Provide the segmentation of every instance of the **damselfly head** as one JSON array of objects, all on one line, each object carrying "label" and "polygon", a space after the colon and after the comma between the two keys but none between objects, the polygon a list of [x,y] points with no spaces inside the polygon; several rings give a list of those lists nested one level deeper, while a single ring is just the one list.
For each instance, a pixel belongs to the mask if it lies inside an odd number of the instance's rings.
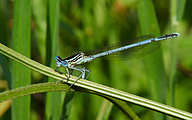
[{"label": "damselfly head", "polygon": [[62,62],[63,60],[58,56],[56,56],[55,59],[57,67],[61,67],[62,66]]},{"label": "damselfly head", "polygon": [[63,60],[58,56],[56,56],[55,59],[56,63],[57,61],[61,62]]}]

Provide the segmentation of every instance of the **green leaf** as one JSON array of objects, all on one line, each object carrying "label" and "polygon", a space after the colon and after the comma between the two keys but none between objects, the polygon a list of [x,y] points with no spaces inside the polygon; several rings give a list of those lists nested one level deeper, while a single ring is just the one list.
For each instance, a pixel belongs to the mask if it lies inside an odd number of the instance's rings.
[{"label": "green leaf", "polygon": [[60,120],[65,120],[69,119],[70,114],[73,103],[75,92],[71,92],[67,91],[65,95],[64,104],[63,105],[62,112],[60,116]]},{"label": "green leaf", "polygon": [[[161,49],[160,51],[159,49],[158,51],[152,54],[145,57],[145,60],[144,58],[147,73],[150,87],[151,87],[151,96],[153,100],[163,103],[165,103],[165,81],[166,80],[165,76],[166,76],[163,62]],[[152,34],[156,36],[158,36],[160,35],[160,31],[153,4],[151,0],[138,0],[138,11],[141,34]],[[159,120],[161,119],[163,120],[164,118],[163,114],[155,113],[155,118]]]},{"label": "green leaf", "polygon": [[[170,55],[169,56],[170,58],[168,75],[169,81],[168,91],[167,104],[171,106],[175,106],[175,85],[176,73],[177,59],[177,55],[176,51],[177,47],[177,41],[173,40],[170,40],[169,53]],[[179,1],[181,0],[171,0],[170,7],[171,7],[170,12],[171,10],[170,18],[171,24],[170,29],[174,32],[175,32],[180,20],[181,20],[184,12],[185,4],[186,1],[185,0]]]},{"label": "green leaf", "polygon": [[[14,6],[13,31],[13,49],[18,52],[19,52],[28,57],[30,57],[31,29],[31,1],[29,0],[25,1],[21,0],[17,0],[14,2]],[[31,79],[30,73],[30,69],[22,65],[15,61],[13,61],[12,68],[12,89],[31,84],[30,77]],[[30,116],[30,96],[27,96],[13,100],[12,107],[12,119],[15,120],[19,120],[17,119],[24,120],[28,120]]]},{"label": "green leaf", "polygon": [[[112,109],[112,105],[116,105],[125,115],[128,119],[139,120],[140,120],[139,118],[135,113],[127,104],[127,103],[118,99],[113,98],[113,97],[99,95],[105,98],[111,102],[111,103],[110,103],[105,100],[103,102],[102,108],[101,108],[97,117],[97,120],[102,120],[100,119],[104,120],[108,120],[109,118],[110,113]],[[111,104],[112,102],[114,104]]]},{"label": "green leaf", "polygon": [[[58,46],[58,39],[59,21],[59,0],[48,0],[48,5],[47,9],[48,13],[47,29],[47,33],[46,50],[46,64],[51,67],[53,68],[55,67],[55,63],[54,58],[56,55]],[[62,104],[61,92],[50,92],[46,94],[46,119],[48,120],[53,119],[58,120],[61,112]],[[55,81],[53,78],[48,78],[48,82]]]}]

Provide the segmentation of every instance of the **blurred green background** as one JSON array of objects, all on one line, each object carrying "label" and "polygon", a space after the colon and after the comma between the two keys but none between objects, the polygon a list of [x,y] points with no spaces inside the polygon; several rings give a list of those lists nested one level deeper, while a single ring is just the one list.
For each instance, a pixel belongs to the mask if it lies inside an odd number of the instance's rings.
[{"label": "blurred green background", "polygon": [[[60,10],[59,17],[59,33],[56,42],[57,54],[63,58],[67,57],[79,51],[85,52],[93,49],[103,47],[118,42],[127,40],[141,35],[138,15],[137,0],[97,0],[93,1],[71,0],[60,0],[59,4]],[[166,0],[152,0],[160,29],[161,35],[173,32],[178,32],[181,36],[176,39],[176,57],[177,67],[175,79],[175,107],[192,113],[192,96],[191,92],[192,88],[192,29],[191,0],[186,1],[184,10],[184,14],[177,26],[176,31],[171,31],[170,26],[170,1]],[[110,61],[100,58],[85,64],[87,69],[91,70],[91,73],[88,79],[89,80],[119,89],[140,96],[151,99],[150,90],[151,90],[144,63],[142,58],[118,61]],[[48,0],[31,0],[32,13],[31,24],[31,59],[49,66],[47,63],[48,56],[53,61],[55,56],[49,56],[47,36],[49,36],[47,31],[48,13]],[[69,120],[88,120],[96,118],[102,104],[103,98],[97,96],[84,93],[77,93],[76,92]],[[13,23],[14,1],[4,0],[0,0],[0,42],[12,48],[12,35]],[[31,111],[30,120],[45,119],[45,93],[31,95]],[[5,91],[6,85],[5,80],[12,79],[6,73],[11,73],[11,60],[0,55],[1,62],[0,73],[0,83],[1,91]],[[169,50],[171,41],[168,40],[161,42],[161,49],[163,52],[163,59],[166,75],[164,76],[168,77],[170,58]],[[154,116],[151,110],[128,103],[131,107],[141,119],[150,119]],[[113,106],[110,114],[109,119],[114,120],[120,120],[127,119],[117,107]],[[39,73],[31,71],[31,84],[46,82],[47,78]],[[168,80],[167,78],[164,86],[166,91],[164,95],[166,104],[169,93]],[[10,108],[3,114],[1,119],[4,119],[10,115]],[[78,77],[79,73],[74,71],[74,75]],[[65,72],[64,67],[59,70]]]}]

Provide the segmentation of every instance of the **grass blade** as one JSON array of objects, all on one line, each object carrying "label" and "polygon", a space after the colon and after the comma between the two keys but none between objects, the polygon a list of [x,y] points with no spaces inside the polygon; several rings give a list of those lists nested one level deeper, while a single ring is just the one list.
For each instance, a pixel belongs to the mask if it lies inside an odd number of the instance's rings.
[{"label": "grass blade", "polygon": [[66,92],[63,106],[62,111],[60,116],[60,120],[65,120],[69,119],[71,110],[73,103],[75,92]]},{"label": "grass blade", "polygon": [[97,116],[96,120],[108,120],[112,109],[113,108],[113,104],[105,99],[104,99],[102,103],[101,107]]},{"label": "grass blade", "polygon": [[[177,60],[177,55],[176,51],[177,47],[177,42],[174,40],[170,40],[170,49],[169,53],[170,58],[168,59],[170,59],[169,66],[169,75],[168,73],[169,81],[169,88],[168,88],[169,90],[167,100],[168,105],[173,106],[175,106],[175,81]],[[178,26],[179,20],[181,20],[182,17],[184,12],[185,4],[186,1],[184,0],[183,1],[177,0],[171,0],[170,7],[171,5],[170,10],[171,12],[170,16],[171,24],[170,28],[172,32],[176,32],[176,27]],[[169,119],[172,119],[170,116]]]},{"label": "grass blade", "polygon": [[[163,103],[165,102],[165,71],[162,57],[162,53],[161,50],[159,50],[155,53],[145,57],[144,62],[145,60],[146,69],[149,81],[149,83],[151,87],[151,95],[153,100]],[[139,0],[138,3],[138,10],[139,20],[140,24],[141,34],[152,34],[156,36],[160,35],[160,31],[156,16],[153,4],[151,0]],[[164,118],[163,114],[155,113],[155,118],[159,120],[161,119],[163,120]]]},{"label": "grass blade", "polygon": [[[13,28],[13,48],[14,50],[19,52],[28,57],[30,57],[30,50],[31,28],[31,1],[29,0],[25,1],[21,0],[18,0],[14,2],[14,9]],[[12,89],[27,85],[30,85],[31,81],[30,80],[30,69],[22,65],[15,61],[13,61],[12,68]],[[28,120],[30,116],[30,96],[27,96],[13,100],[12,107],[12,120],[19,120],[17,119],[24,120]]]},{"label": "grass blade", "polygon": [[[55,67],[55,63],[54,58],[56,55],[58,42],[58,38],[59,22],[59,0],[48,0],[48,5],[47,9],[48,9],[47,15],[48,13],[47,29],[47,35],[46,52],[46,64],[51,67],[53,68]],[[50,92],[46,94],[46,119],[48,120],[53,119],[58,120],[61,112],[62,105],[61,92]],[[48,78],[49,83],[50,82],[55,81],[53,78]]]}]

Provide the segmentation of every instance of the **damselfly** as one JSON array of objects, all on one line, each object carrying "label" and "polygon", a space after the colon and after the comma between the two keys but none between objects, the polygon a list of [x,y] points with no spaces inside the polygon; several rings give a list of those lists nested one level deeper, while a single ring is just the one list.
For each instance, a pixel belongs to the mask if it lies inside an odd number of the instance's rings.
[{"label": "damselfly", "polygon": [[87,79],[91,71],[87,69],[83,68],[75,67],[81,65],[84,63],[89,62],[95,59],[96,58],[104,56],[111,56],[116,58],[114,59],[121,57],[133,58],[145,55],[150,53],[158,49],[159,47],[159,41],[169,39],[175,38],[180,36],[180,34],[178,33],[171,33],[173,34],[169,34],[158,37],[152,37],[151,35],[147,35],[141,36],[133,40],[131,40],[125,41],[108,46],[101,49],[91,50],[93,51],[85,53],[81,52],[78,52],[75,54],[67,58],[63,59],[62,59],[58,56],[55,57],[55,59],[57,66],[56,70],[60,67],[65,67],[69,76],[68,77],[67,79],[69,79],[71,74],[68,69],[80,71],[81,73],[81,74],[73,83],[70,87],[76,83],[82,76],[83,75],[85,75],[85,72],[88,72],[88,74],[86,78]]}]

